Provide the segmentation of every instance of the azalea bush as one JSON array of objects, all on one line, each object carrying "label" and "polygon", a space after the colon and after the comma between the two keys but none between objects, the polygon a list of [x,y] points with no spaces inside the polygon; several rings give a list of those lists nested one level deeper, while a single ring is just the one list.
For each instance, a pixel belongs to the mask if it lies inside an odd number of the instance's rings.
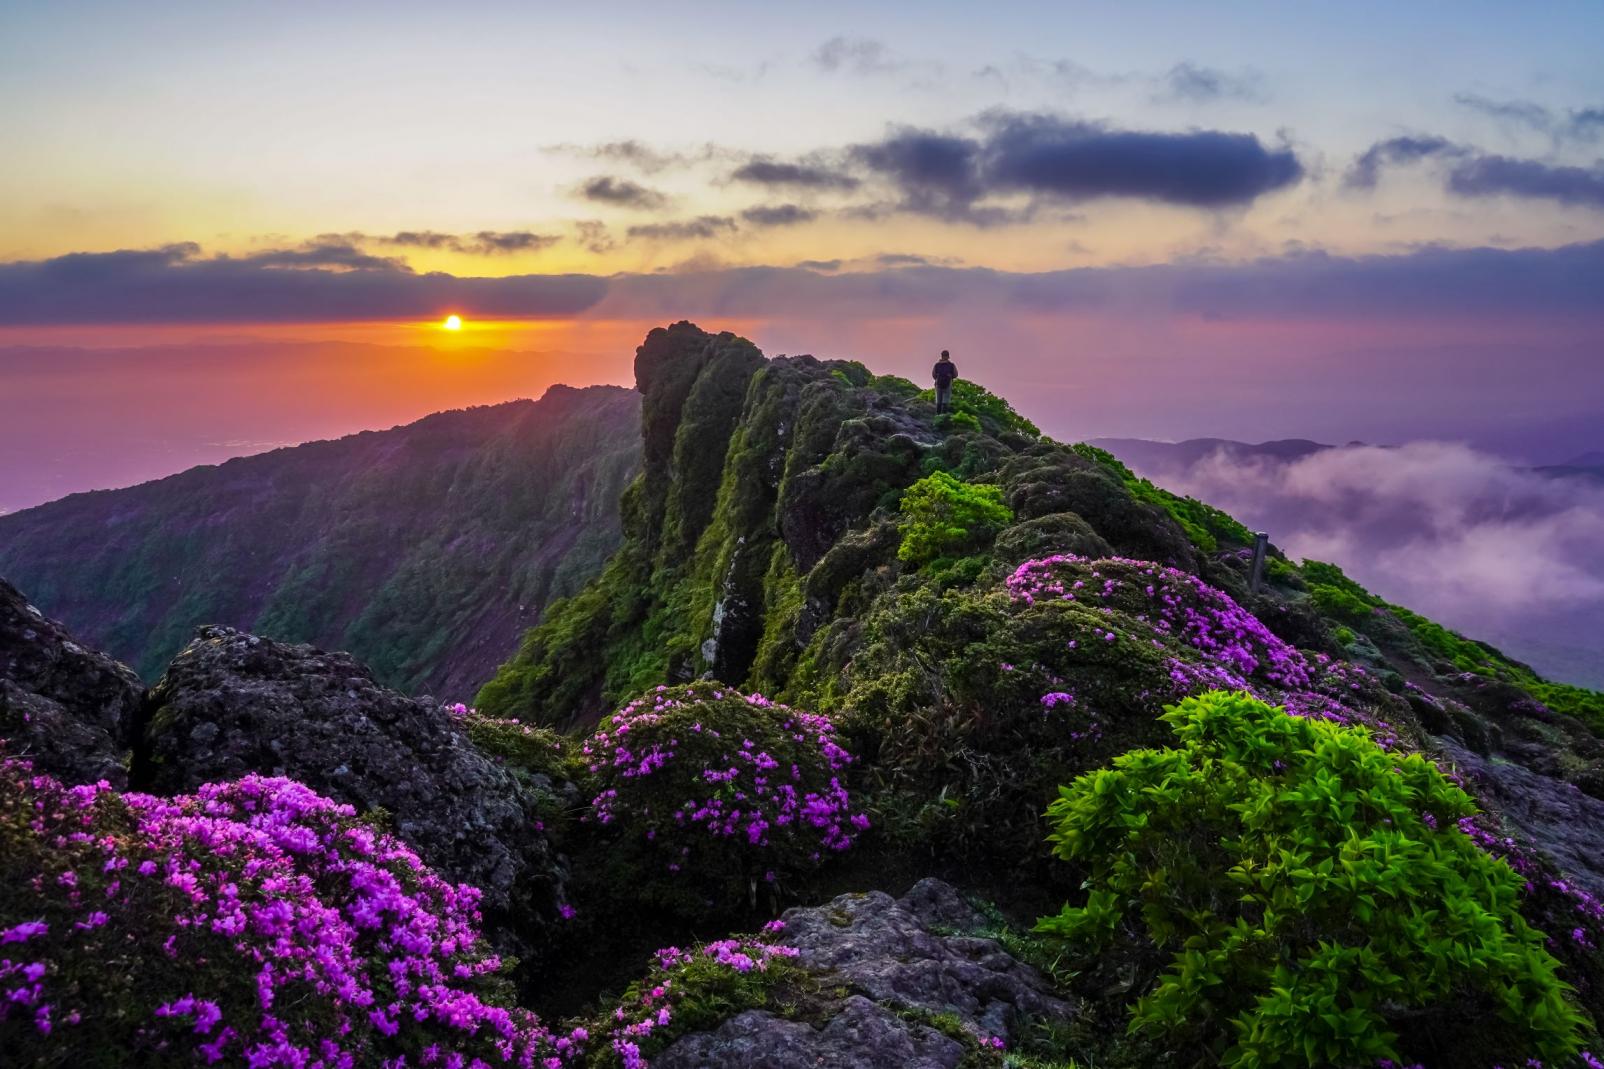
[{"label": "azalea bush", "polygon": [[359,821],[353,811],[287,779],[252,776],[169,800],[95,786],[65,787],[14,759],[0,762],[0,1044],[7,1065],[210,1064],[273,1066],[409,1065],[524,1065],[553,1054],[558,1039],[531,1014],[511,1007],[502,963],[479,936],[478,890],[439,879],[403,843]]},{"label": "azalea bush", "polygon": [[778,941],[785,923],[774,920],[758,936],[727,938],[686,948],[668,947],[655,952],[649,974],[629,986],[610,1013],[599,1017],[592,1028],[583,1029],[588,1038],[589,1065],[609,1068],[644,1069],[653,1057],[683,1034],[713,1030],[743,1011],[768,1007],[785,998],[785,990],[803,984],[804,972],[794,961],[799,951]]},{"label": "azalea bush", "polygon": [[888,830],[953,852],[981,854],[1017,862],[1043,857],[1041,812],[1059,785],[1128,749],[1160,743],[1168,733],[1157,717],[1166,705],[1187,695],[1215,688],[1247,689],[1300,715],[1372,727],[1383,740],[1395,736],[1389,718],[1402,704],[1366,672],[1320,655],[1306,655],[1280,639],[1226,594],[1184,571],[1144,561],[1059,554],[1025,561],[998,583],[981,588],[943,590],[917,576],[902,576],[894,598],[884,598],[865,616],[844,668],[843,720],[883,785]]},{"label": "azalea bush", "polygon": [[1087,873],[1085,901],[1039,923],[1040,930],[1073,942],[1098,969],[1125,968],[1134,979],[1131,1029],[1157,1035],[1166,1048],[1198,1052],[1211,1064],[1243,1067],[1414,1064],[1431,1055],[1436,1066],[1569,1064],[1586,1026],[1538,932],[1519,913],[1523,877],[1479,847],[1461,827],[1477,812],[1470,798],[1424,757],[1385,751],[1362,730],[1290,715],[1247,694],[1219,692],[1187,698],[1164,714],[1177,746],[1133,751],[1074,781],[1048,809],[1055,852]]},{"label": "azalea bush", "polygon": [[870,822],[850,795],[843,778],[853,758],[838,742],[830,717],[795,709],[712,682],[659,688],[617,710],[582,746],[593,795],[587,819],[600,831],[611,856],[639,863],[647,880],[664,877],[710,900],[714,906],[732,907],[748,896],[754,883],[771,883],[809,870],[849,847]]}]

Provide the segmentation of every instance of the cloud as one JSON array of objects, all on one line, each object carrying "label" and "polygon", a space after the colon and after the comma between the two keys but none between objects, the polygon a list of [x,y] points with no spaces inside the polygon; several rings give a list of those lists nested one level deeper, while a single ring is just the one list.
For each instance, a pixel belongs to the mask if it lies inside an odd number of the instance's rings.
[{"label": "cloud", "polygon": [[1463,107],[1499,121],[1508,122],[1546,132],[1554,127],[1554,115],[1548,108],[1535,102],[1516,100],[1496,100],[1473,93],[1458,93],[1453,98],[1454,102]]},{"label": "cloud", "polygon": [[820,165],[774,161],[765,157],[758,157],[744,164],[731,173],[731,180],[769,186],[785,186],[808,190],[853,190],[861,184],[859,179],[843,171]]},{"label": "cloud", "polygon": [[826,41],[816,48],[810,57],[812,64],[819,69],[828,72],[843,72],[860,75],[893,73],[904,68],[907,64],[895,58],[888,47],[883,42],[873,39],[858,37],[836,36]]},{"label": "cloud", "polygon": [[980,170],[981,145],[976,139],[911,128],[902,128],[878,142],[856,145],[850,151],[851,159],[892,181],[902,194],[904,210],[943,218],[979,221],[985,217],[976,204],[987,192]]},{"label": "cloud", "polygon": [[667,150],[651,146],[636,138],[590,145],[566,143],[547,146],[543,151],[605,161],[632,167],[644,173],[654,174],[670,169],[698,165],[719,157],[731,155],[730,151],[710,142],[692,150]]},{"label": "cloud", "polygon": [[609,287],[606,279],[580,275],[527,275],[498,278],[469,278],[434,272],[419,275],[395,260],[367,256],[348,245],[316,241],[303,246],[236,257],[206,255],[192,242],[157,249],[71,254],[46,260],[0,264],[0,324],[201,323],[317,322],[368,320],[403,320],[431,317],[445,307],[487,317],[576,316],[600,301]]},{"label": "cloud", "polygon": [[1225,100],[1235,100],[1247,102],[1261,102],[1266,99],[1262,75],[1251,69],[1235,73],[1182,61],[1172,67],[1161,79],[1161,95],[1170,99],[1202,103],[1210,103]]},{"label": "cloud", "polygon": [[742,220],[756,226],[771,227],[796,225],[812,221],[819,215],[816,211],[794,204],[785,204],[751,207],[741,213]]},{"label": "cloud", "polygon": [[[822,274],[805,266],[724,268],[663,278],[652,276],[524,275],[498,279],[415,273],[389,261],[354,268],[346,250],[272,250],[243,257],[207,256],[193,243],[0,264],[0,325],[305,321],[429,318],[448,305],[468,314],[514,317],[582,314],[606,297],[618,316],[651,318],[699,313],[810,319],[940,316],[960,306],[1004,319],[1017,313],[1107,313],[1141,317],[1190,316],[1214,319],[1384,319],[1433,321],[1507,316],[1594,323],[1604,319],[1596,282],[1604,276],[1604,241],[1552,249],[1426,248],[1393,255],[1346,257],[1311,250],[1245,262],[1180,262],[1137,267],[1089,267],[1031,273],[931,264]],[[727,216],[708,216],[628,228],[630,240],[697,240],[735,232],[738,224]]]},{"label": "cloud", "polygon": [[1458,93],[1453,98],[1456,104],[1502,123],[1526,128],[1549,135],[1556,143],[1568,141],[1587,142],[1595,140],[1604,132],[1604,108],[1593,107],[1571,108],[1560,112],[1535,102],[1522,100],[1498,100],[1471,93]]},{"label": "cloud", "polygon": [[1357,157],[1344,178],[1345,186],[1360,189],[1374,189],[1378,184],[1381,170],[1388,166],[1410,163],[1433,157],[1462,155],[1466,150],[1444,138],[1435,136],[1401,136],[1374,143],[1363,153]]},{"label": "cloud", "polygon": [[1350,446],[1325,450],[1290,462],[1216,452],[1191,465],[1148,465],[1143,473],[1171,489],[1209,501],[1270,534],[1291,555],[1335,562],[1372,590],[1471,635],[1552,634],[1542,623],[1584,617],[1595,621],[1590,640],[1597,654],[1604,655],[1604,486],[1575,479],[1550,478],[1458,443],[1418,442],[1398,447]]},{"label": "cloud", "polygon": [[597,220],[581,220],[574,224],[577,242],[588,251],[599,255],[613,250],[617,244],[604,222]]},{"label": "cloud", "polygon": [[1127,131],[1049,116],[1008,114],[995,117],[990,124],[987,169],[993,181],[1003,187],[1078,200],[1106,196],[1135,197],[1188,206],[1215,208],[1248,204],[1261,196],[1297,183],[1305,170],[1290,148],[1266,148],[1256,135],[1203,130],[1174,133]]},{"label": "cloud", "polygon": [[1477,156],[1457,164],[1448,175],[1447,187],[1450,192],[1464,196],[1504,195],[1535,199],[1552,199],[1564,204],[1604,208],[1604,165],[1596,164],[1590,168],[1547,164],[1532,160],[1514,159],[1502,156]]},{"label": "cloud", "polygon": [[560,236],[540,234],[525,230],[511,231],[495,231],[486,230],[464,235],[427,231],[403,231],[387,236],[351,235],[354,239],[395,246],[445,250],[464,254],[488,256],[537,251],[551,246],[562,240]]},{"label": "cloud", "polygon": [[948,266],[960,262],[955,258],[944,257],[934,258],[918,254],[896,253],[887,253],[875,257],[873,262],[882,267],[935,266]]},{"label": "cloud", "polygon": [[662,193],[630,180],[606,175],[591,178],[580,186],[579,195],[585,200],[633,209],[645,210],[661,208],[667,204],[668,198]]},{"label": "cloud", "polygon": [[240,257],[241,262],[252,266],[273,269],[292,269],[325,268],[358,271],[385,271],[408,270],[397,258],[376,256],[366,252],[349,240],[325,237],[314,239],[300,246],[286,249],[269,250]]},{"label": "cloud", "polygon": [[632,239],[663,240],[684,240],[707,239],[736,229],[736,224],[731,217],[704,215],[693,219],[629,226],[627,236]]},{"label": "cloud", "polygon": [[1051,115],[996,111],[980,117],[978,137],[914,128],[897,128],[880,141],[850,147],[849,159],[890,181],[900,194],[900,210],[986,226],[1030,218],[1032,208],[995,203],[996,199],[1023,194],[1033,200],[1076,202],[1105,197],[1125,197],[1206,209],[1241,206],[1300,180],[1305,169],[1290,148],[1265,146],[1256,135],[1203,130],[1174,133],[1123,130]]},{"label": "cloud", "polygon": [[1604,162],[1588,168],[1490,154],[1434,136],[1395,138],[1375,143],[1355,160],[1344,179],[1349,188],[1372,189],[1377,186],[1382,169],[1429,159],[1441,159],[1450,162],[1443,186],[1450,193],[1465,197],[1502,196],[1553,200],[1570,205],[1604,208]]},{"label": "cloud", "polygon": [[797,262],[796,267],[808,270],[822,272],[832,272],[837,270],[843,265],[844,261],[840,259],[830,259],[828,260],[803,260]]}]

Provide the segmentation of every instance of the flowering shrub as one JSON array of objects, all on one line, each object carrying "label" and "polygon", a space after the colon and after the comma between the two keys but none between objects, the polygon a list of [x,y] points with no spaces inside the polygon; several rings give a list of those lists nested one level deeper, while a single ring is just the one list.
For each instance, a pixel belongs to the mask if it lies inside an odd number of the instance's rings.
[{"label": "flowering shrub", "polygon": [[1039,929],[1078,942],[1104,962],[1134,962],[1138,974],[1131,1024],[1227,1066],[1410,1064],[1432,1051],[1443,1066],[1489,1065],[1498,1058],[1556,1060],[1576,1054],[1585,1019],[1574,1009],[1543,939],[1520,915],[1521,876],[1479,848],[1460,828],[1476,812],[1470,798],[1422,756],[1388,753],[1363,733],[1315,719],[1291,717],[1245,693],[1213,693],[1187,699],[1163,715],[1180,743],[1173,750],[1135,750],[1064,788],[1049,810],[1056,853],[1089,869],[1087,900],[1039,923]]},{"label": "flowering shrub", "polygon": [[756,694],[744,695],[718,684],[700,683],[676,688],[661,687],[623,707],[604,722],[582,747],[595,790],[588,818],[646,857],[646,864],[710,895],[717,904],[730,905],[746,896],[751,879],[770,881],[811,869],[835,853],[848,849],[870,821],[856,808],[842,779],[853,758],[836,740],[834,723],[826,716],[788,708]]},{"label": "flowering shrub", "polygon": [[114,792],[103,785],[67,788],[14,759],[0,762],[0,1047],[8,1065],[59,1065],[68,1051],[99,1052],[111,1064],[398,1065],[528,1064],[558,1041],[531,1013],[499,1006],[501,963],[479,938],[476,890],[438,879],[404,844],[357,821],[353,811],[287,779],[253,776],[172,799]]},{"label": "flowering shrub", "polygon": [[649,1065],[649,1058],[667,1047],[679,1035],[713,1029],[741,1011],[767,1006],[776,987],[799,981],[802,972],[793,962],[799,951],[775,942],[785,925],[775,920],[757,937],[722,939],[686,949],[670,947],[657,950],[649,975],[629,987],[610,1014],[598,1019],[593,1029],[587,1030],[592,1065],[641,1069]]},{"label": "flowering shrub", "polygon": [[894,788],[884,801],[887,828],[896,835],[939,842],[941,847],[1020,859],[1041,853],[1040,813],[1058,785],[1126,750],[1160,742],[1166,730],[1156,717],[1168,702],[1209,689],[1245,689],[1298,715],[1367,726],[1390,743],[1393,732],[1384,715],[1402,704],[1362,670],[1319,655],[1308,657],[1275,635],[1230,597],[1186,572],[1145,561],[1060,554],[1024,562],[993,589],[941,590],[904,575],[893,598],[883,599],[863,623],[862,638],[852,652],[844,718],[865,753],[876,754],[875,772]]}]

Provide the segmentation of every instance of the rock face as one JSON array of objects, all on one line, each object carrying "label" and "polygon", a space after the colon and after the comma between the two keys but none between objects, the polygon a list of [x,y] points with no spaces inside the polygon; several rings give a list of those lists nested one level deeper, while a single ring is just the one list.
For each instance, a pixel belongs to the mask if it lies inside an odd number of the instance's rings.
[{"label": "rock face", "polygon": [[1540,845],[1571,881],[1595,896],[1604,899],[1604,802],[1586,793],[1570,782],[1543,774],[1506,758],[1479,755],[1446,736],[1434,741],[1470,781],[1475,795],[1493,800],[1504,818],[1532,842]]},{"label": "rock face", "polygon": [[482,889],[486,920],[493,929],[511,912],[536,925],[553,912],[558,880],[546,840],[536,829],[527,800],[508,773],[471,745],[438,705],[378,686],[367,669],[347,654],[273,641],[221,627],[202,627],[151,692],[135,773],[137,784],[164,793],[187,791],[207,782],[234,779],[248,772],[288,776],[362,811],[381,807],[392,815],[396,832],[439,872]]},{"label": "rock face", "polygon": [[1045,978],[1004,951],[993,939],[972,935],[986,923],[948,884],[926,878],[898,900],[880,892],[841,896],[825,906],[788,910],[784,942],[800,949],[799,962],[829,984],[844,986],[850,993],[832,1006],[822,1025],[791,1021],[762,1010],[743,1011],[713,1031],[683,1037],[653,1061],[659,1069],[733,1069],[758,1065],[783,1069],[889,1066],[954,1069],[972,1047],[931,1025],[935,1017],[958,1022],[972,1038],[1011,1040],[1022,1014],[1039,1020],[1064,1021],[1073,1015],[1074,1007],[1053,995]]},{"label": "rock face", "polygon": [[128,778],[122,762],[132,725],[144,695],[144,687],[130,668],[76,643],[61,625],[46,617],[7,582],[0,580],[0,737],[6,740],[6,753],[30,759],[36,768],[71,783],[91,783],[104,779],[121,788]]}]

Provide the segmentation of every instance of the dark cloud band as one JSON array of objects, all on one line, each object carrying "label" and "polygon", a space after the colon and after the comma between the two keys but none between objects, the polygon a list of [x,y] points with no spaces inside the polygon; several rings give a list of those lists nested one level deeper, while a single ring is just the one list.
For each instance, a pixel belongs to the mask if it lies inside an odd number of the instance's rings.
[{"label": "dark cloud band", "polygon": [[[914,263],[911,256],[873,270],[839,271],[841,264],[738,268],[650,275],[527,275],[491,279],[415,273],[394,265],[307,264],[303,257],[270,252],[247,257],[207,257],[192,243],[151,250],[72,254],[48,260],[0,264],[0,325],[296,322],[427,319],[448,310],[486,318],[571,317],[591,312],[621,317],[657,318],[701,314],[808,318],[936,315],[962,306],[993,312],[1106,312],[1193,315],[1220,319],[1390,317],[1548,317],[1594,323],[1604,318],[1596,281],[1604,276],[1604,241],[1552,249],[1430,248],[1393,256],[1341,257],[1315,252],[1240,263],[1177,263],[1144,267],[1098,267],[1028,274]],[[673,235],[655,229],[636,238],[718,236],[735,227],[726,217],[679,221]]]}]

